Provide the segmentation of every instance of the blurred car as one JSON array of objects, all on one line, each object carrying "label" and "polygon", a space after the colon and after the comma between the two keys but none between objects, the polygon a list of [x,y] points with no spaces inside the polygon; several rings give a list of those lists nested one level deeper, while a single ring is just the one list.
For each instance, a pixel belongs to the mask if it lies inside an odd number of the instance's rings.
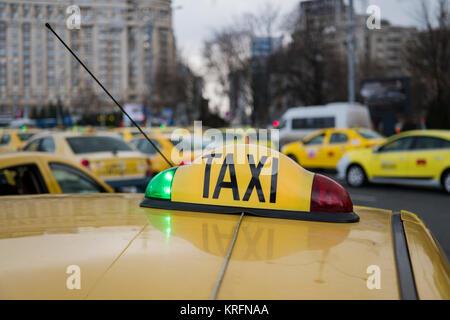
[{"label": "blurred car", "polygon": [[74,132],[57,132],[37,135],[30,140],[24,148],[27,151],[35,151],[46,152],[64,155],[80,164],[102,179],[115,189],[123,191],[133,191],[134,187],[143,188],[151,175],[151,165],[148,159],[142,154],[124,141],[118,135],[107,133],[87,133],[83,134]]},{"label": "blurred car", "polygon": [[[135,136],[130,142],[134,147],[142,153],[149,157],[153,174],[156,174],[167,169],[171,167],[150,143],[148,142],[146,138],[141,135],[139,136]],[[171,153],[174,146],[170,140],[164,137],[156,135],[147,135],[151,140],[170,162],[171,160]]]},{"label": "blurred car", "polygon": [[366,128],[370,128],[371,124],[371,120],[368,107],[357,103],[352,104],[344,102],[337,102],[319,106],[306,106],[291,108],[284,113],[278,123],[280,146],[302,139],[320,129],[332,128],[332,127],[341,129],[359,127]]},{"label": "blurred car", "polygon": [[[111,131],[121,136],[126,142],[130,142],[133,138],[137,136],[142,135],[140,131],[137,128],[133,127],[122,127],[120,128],[114,128],[109,131]],[[148,128],[142,128],[146,134],[151,134],[152,131]]]},{"label": "blurred car", "polygon": [[53,194],[68,193],[90,193],[113,192],[112,188],[84,168],[71,161],[65,157],[43,153],[33,152],[22,152],[0,155],[0,196],[11,195],[29,195],[49,193]]},{"label": "blurred car", "polygon": [[[151,140],[164,155],[174,165],[184,165],[192,162],[196,156],[201,155],[203,149],[210,145],[210,140],[202,137],[201,142],[197,143],[192,139],[192,136],[175,138],[170,139],[166,135],[150,134],[148,136]],[[130,143],[141,152],[149,156],[150,161],[153,174],[155,174],[165,170],[171,167],[148,141],[143,135],[140,135],[131,140]],[[172,155],[173,148],[177,148],[177,151],[174,158]]]},{"label": "blurred car", "polygon": [[282,148],[282,152],[289,157],[304,167],[331,169],[335,169],[339,160],[347,151],[360,148],[371,148],[380,144],[385,141],[384,137],[373,131],[368,129],[339,129],[331,128],[317,131],[307,137],[303,140],[287,144]]},{"label": "blurred car", "polygon": [[345,179],[351,187],[362,187],[366,182],[429,186],[440,187],[450,194],[450,130],[417,130],[415,131],[408,131],[392,136],[382,145],[374,149],[353,150],[342,157],[338,165],[338,174],[340,178]]},{"label": "blurred car", "polygon": [[[0,260],[8,263],[1,264],[0,281],[0,299],[205,299],[247,300],[340,299],[450,299],[449,268],[445,255],[425,225],[413,213],[354,206],[346,190],[331,179],[305,170],[282,154],[257,148],[249,152],[248,145],[238,145],[231,154],[223,147],[211,152],[203,163],[171,168],[154,177],[148,185],[145,196],[124,194],[86,195],[45,195],[37,197],[6,197],[0,201]],[[254,172],[268,169],[269,175]]]},{"label": "blurred car", "polygon": [[29,128],[24,127],[21,129],[0,129],[0,152],[11,152],[20,151],[26,143],[31,137],[37,133],[41,132],[43,131],[39,129]]}]

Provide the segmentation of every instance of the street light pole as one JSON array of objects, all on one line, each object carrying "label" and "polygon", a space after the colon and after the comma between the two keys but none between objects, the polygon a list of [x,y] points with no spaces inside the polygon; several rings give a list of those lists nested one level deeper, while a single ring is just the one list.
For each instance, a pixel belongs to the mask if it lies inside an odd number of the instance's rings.
[{"label": "street light pole", "polygon": [[349,103],[353,104],[355,101],[355,69],[354,65],[355,61],[354,53],[355,49],[354,24],[354,11],[353,0],[349,0],[349,16],[348,39],[348,97]]}]

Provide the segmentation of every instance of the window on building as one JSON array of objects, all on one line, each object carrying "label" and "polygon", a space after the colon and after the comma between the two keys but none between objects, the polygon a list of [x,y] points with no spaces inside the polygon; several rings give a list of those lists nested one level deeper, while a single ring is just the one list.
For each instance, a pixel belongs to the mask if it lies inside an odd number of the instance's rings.
[{"label": "window on building", "polygon": [[18,16],[18,6],[20,5],[12,3],[14,4],[10,4],[10,14],[11,18],[17,18]]}]

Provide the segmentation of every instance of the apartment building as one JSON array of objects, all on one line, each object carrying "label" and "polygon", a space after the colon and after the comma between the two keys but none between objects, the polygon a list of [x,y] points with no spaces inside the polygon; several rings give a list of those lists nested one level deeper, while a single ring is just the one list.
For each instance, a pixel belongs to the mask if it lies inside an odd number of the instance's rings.
[{"label": "apartment building", "polygon": [[[383,71],[386,76],[400,76],[405,75],[406,71],[403,64],[402,53],[403,48],[410,35],[416,32],[416,28],[391,25],[390,21],[382,20],[380,29],[369,29],[367,26],[368,15],[364,14],[354,14],[355,53],[357,65],[369,64],[373,63],[383,67]],[[349,6],[342,0],[312,0],[300,2],[301,28],[308,28],[322,31],[324,36],[327,41],[335,45],[342,54],[347,54],[348,31],[349,25]]]},{"label": "apartment building", "polygon": [[[152,82],[158,70],[168,71],[175,66],[175,44],[172,26],[171,0],[99,0],[93,1],[79,0],[75,1],[41,0],[24,1],[18,0],[0,1],[0,117],[13,117],[18,113],[27,114],[32,106],[40,106],[59,100],[74,114],[91,111],[87,103],[81,104],[83,96],[95,95],[109,104],[109,99],[55,37],[44,25],[47,21],[63,40],[71,47],[116,99],[125,102],[133,102],[146,103],[152,96]],[[79,29],[69,29],[67,21],[75,11],[67,12],[67,8],[73,4],[80,8],[81,24]]]}]

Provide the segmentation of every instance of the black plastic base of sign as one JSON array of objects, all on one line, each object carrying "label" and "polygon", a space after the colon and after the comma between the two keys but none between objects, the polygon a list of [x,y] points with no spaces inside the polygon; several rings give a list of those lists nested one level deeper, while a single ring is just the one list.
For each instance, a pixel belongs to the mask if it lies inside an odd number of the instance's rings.
[{"label": "black plastic base of sign", "polygon": [[350,223],[359,222],[359,217],[355,212],[341,213],[315,212],[289,211],[285,210],[264,209],[224,206],[177,202],[167,200],[151,198],[145,198],[140,204],[141,207],[145,207],[170,210],[193,211],[209,213],[230,214],[239,214],[243,212],[250,215],[261,217],[286,219],[338,223]]}]

